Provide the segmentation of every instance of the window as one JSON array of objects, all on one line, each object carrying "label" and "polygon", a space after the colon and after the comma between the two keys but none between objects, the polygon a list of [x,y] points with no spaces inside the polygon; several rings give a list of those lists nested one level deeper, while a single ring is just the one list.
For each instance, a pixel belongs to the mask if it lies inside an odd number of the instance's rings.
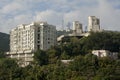
[{"label": "window", "polygon": [[38,39],[40,39],[40,34],[38,34]]},{"label": "window", "polygon": [[50,42],[47,43],[50,44]]},{"label": "window", "polygon": [[40,32],[40,27],[38,27],[38,32]]},{"label": "window", "polygon": [[40,41],[37,42],[40,43]]},{"label": "window", "polygon": [[40,45],[37,45],[37,49],[39,50],[40,49]]},{"label": "window", "polygon": [[40,30],[37,31],[40,32]]}]

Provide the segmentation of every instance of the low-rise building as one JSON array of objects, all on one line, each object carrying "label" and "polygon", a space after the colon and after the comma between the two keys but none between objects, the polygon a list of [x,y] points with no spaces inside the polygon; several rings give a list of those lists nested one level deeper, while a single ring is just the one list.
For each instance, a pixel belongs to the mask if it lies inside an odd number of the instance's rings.
[{"label": "low-rise building", "polygon": [[92,53],[93,54],[99,57],[109,57],[113,59],[117,59],[118,57],[118,53],[116,52],[111,52],[107,50],[93,50]]}]

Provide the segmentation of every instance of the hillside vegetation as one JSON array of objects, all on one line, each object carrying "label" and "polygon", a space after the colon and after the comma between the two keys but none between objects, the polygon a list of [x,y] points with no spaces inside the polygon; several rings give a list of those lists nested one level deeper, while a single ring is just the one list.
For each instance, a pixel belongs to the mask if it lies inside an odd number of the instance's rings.
[{"label": "hillside vegetation", "polygon": [[4,33],[1,33],[0,31],[0,51],[9,51],[9,35]]},{"label": "hillside vegetation", "polygon": [[[62,43],[59,45],[55,46],[50,49],[46,51],[40,50],[36,51],[34,56],[34,60],[31,64],[27,66],[22,68],[17,65],[16,60],[12,59],[5,58],[5,56],[1,51],[0,64],[0,80],[120,80],[120,56],[118,60],[114,60],[107,57],[101,58],[97,58],[97,56],[91,54],[91,51],[94,49],[104,49],[109,50],[113,52],[119,52],[119,56],[120,54],[120,32],[101,32],[99,33],[91,33],[91,35],[87,37],[84,37],[80,39],[75,38],[75,37],[70,39],[70,42]],[[74,60],[69,63],[70,64],[65,64],[60,61],[64,59]]]}]

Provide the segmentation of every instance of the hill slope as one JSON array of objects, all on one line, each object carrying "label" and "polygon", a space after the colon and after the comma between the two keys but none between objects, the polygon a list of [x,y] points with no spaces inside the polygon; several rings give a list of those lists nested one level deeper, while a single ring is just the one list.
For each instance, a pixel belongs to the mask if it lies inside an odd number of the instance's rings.
[{"label": "hill slope", "polygon": [[9,34],[3,33],[0,32],[0,51],[8,51],[9,49]]}]

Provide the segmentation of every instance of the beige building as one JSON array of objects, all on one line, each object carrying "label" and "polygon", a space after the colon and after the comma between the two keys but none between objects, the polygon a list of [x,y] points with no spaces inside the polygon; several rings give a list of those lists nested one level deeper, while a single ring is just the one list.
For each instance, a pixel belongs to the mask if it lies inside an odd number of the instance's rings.
[{"label": "beige building", "polygon": [[93,16],[89,16],[88,19],[88,32],[89,32],[91,31],[96,32],[100,31],[100,21],[97,17]]},{"label": "beige building", "polygon": [[79,21],[74,21],[73,24],[73,34],[80,34],[84,31],[82,29],[82,25],[83,24],[79,23]]},{"label": "beige building", "polygon": [[28,65],[30,61],[33,61],[34,52],[40,49],[45,50],[49,49],[52,45],[53,46],[57,44],[57,40],[56,27],[52,25],[47,24],[47,22],[34,22],[30,24],[25,24],[19,25],[15,28],[10,31],[10,52],[7,52],[7,55],[12,58],[17,58],[17,59],[22,61],[23,66],[26,65]]}]

